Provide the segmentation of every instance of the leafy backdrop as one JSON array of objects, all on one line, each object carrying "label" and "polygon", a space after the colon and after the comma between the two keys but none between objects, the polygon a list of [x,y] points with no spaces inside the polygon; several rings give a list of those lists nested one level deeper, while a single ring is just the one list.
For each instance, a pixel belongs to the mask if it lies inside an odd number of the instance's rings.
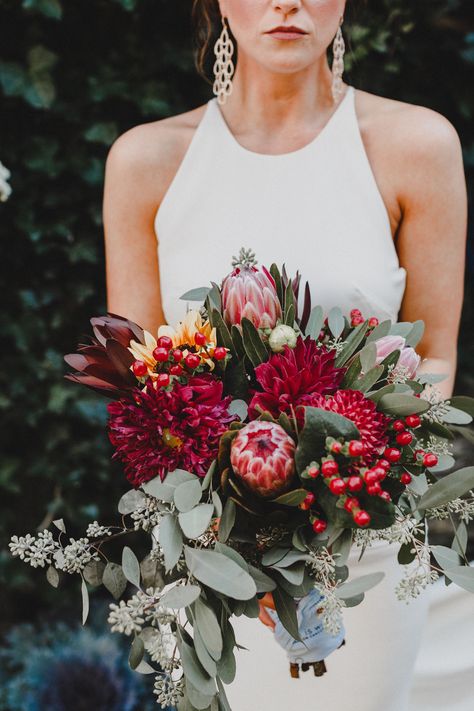
[{"label": "leafy backdrop", "polygon": [[[0,371],[0,444],[3,455],[0,471],[0,602],[4,631],[10,622],[36,617],[60,601],[59,594],[38,581],[42,574],[10,559],[5,546],[10,537],[46,525],[53,518],[64,517],[73,536],[89,521],[103,511],[103,519],[112,521],[119,494],[126,488],[121,470],[110,463],[111,452],[104,433],[105,403],[63,379],[63,353],[73,350],[80,334],[89,333],[89,316],[106,311],[101,207],[104,166],[108,148],[117,136],[134,125],[155,120],[199,105],[211,96],[210,88],[194,71],[190,0],[0,0],[0,160],[10,169],[13,192],[7,203],[0,203],[3,285],[0,329],[2,364]],[[462,138],[472,201],[474,166],[474,31],[470,0],[370,0],[348,12],[346,27],[350,48],[347,56],[350,82],[363,89],[431,107],[445,114],[455,125]],[[470,273],[460,350],[459,388],[474,395],[474,359],[472,289],[474,265],[471,230]],[[73,593],[79,610],[79,590]]]}]

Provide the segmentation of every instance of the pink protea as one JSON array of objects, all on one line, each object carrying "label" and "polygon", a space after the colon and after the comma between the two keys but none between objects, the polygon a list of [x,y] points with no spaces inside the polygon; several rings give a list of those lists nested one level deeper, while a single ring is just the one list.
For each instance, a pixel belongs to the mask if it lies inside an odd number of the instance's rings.
[{"label": "pink protea", "polygon": [[365,446],[365,454],[362,460],[369,465],[376,456],[382,452],[388,441],[387,433],[391,420],[382,413],[377,410],[374,402],[366,398],[363,393],[357,390],[345,389],[337,391],[334,395],[327,398],[320,396],[313,402],[314,406],[340,414],[353,422],[359,430],[361,440]]},{"label": "pink protea", "polygon": [[124,462],[127,478],[135,487],[159,475],[163,481],[168,472],[180,468],[193,472],[198,476],[204,476],[217,453],[221,435],[226,431],[230,422],[237,419],[228,412],[231,397],[222,398],[223,384],[208,373],[190,378],[186,384],[175,383],[171,391],[154,387],[150,378],[144,390],[137,388],[133,391],[134,399],[113,402],[108,405],[109,419],[108,427],[109,437],[116,450],[112,458],[119,458]]},{"label": "pink protea", "polygon": [[234,270],[222,282],[222,299],[223,317],[228,326],[239,325],[244,317],[250,320],[256,328],[273,329],[281,315],[281,308],[276,289],[274,279],[265,267],[258,269],[255,265],[253,256],[242,250],[238,260],[234,260]]},{"label": "pink protea", "polygon": [[377,353],[376,363],[379,364],[389,355],[395,351],[400,349],[400,356],[393,373],[393,375],[401,374],[410,379],[414,377],[421,362],[421,358],[412,347],[406,346],[406,339],[401,336],[395,335],[379,338],[375,342]]},{"label": "pink protea", "polygon": [[249,407],[249,414],[251,419],[258,418],[259,414],[257,406],[270,412],[274,417],[278,417],[281,412],[289,413],[299,405],[314,405],[315,397],[319,403],[319,395],[331,394],[336,391],[345,373],[345,369],[339,369],[334,367],[335,351],[328,351],[323,347],[318,347],[317,343],[308,336],[305,340],[299,335],[295,348],[285,347],[282,353],[273,354],[268,361],[256,367],[255,372],[256,377],[263,391],[254,394]]},{"label": "pink protea", "polygon": [[295,444],[293,440],[280,425],[271,422],[253,421],[241,429],[233,441],[231,449],[231,462],[234,472],[245,484],[249,489],[265,498],[277,496],[286,490],[290,484],[295,474]]}]

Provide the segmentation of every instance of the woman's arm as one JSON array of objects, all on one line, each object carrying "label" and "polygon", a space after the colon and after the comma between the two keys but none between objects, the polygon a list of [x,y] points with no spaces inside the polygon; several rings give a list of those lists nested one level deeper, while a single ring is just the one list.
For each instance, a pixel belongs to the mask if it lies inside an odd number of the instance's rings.
[{"label": "woman's arm", "polygon": [[419,107],[413,107],[407,114],[409,118],[402,130],[401,140],[404,146],[398,165],[398,174],[403,177],[399,198],[403,216],[397,238],[397,249],[401,264],[407,271],[407,284],[400,315],[401,321],[414,321],[421,318],[425,323],[425,334],[417,349],[423,359],[419,372],[447,373],[448,378],[435,386],[445,399],[452,395],[457,365],[457,343],[463,299],[467,221],[467,195],[460,142],[457,133],[450,123],[438,113]]},{"label": "woman's arm", "polygon": [[166,323],[161,300],[159,269],[154,221],[158,207],[176,171],[183,149],[183,135],[173,118],[138,126],[122,134],[112,145],[106,160],[103,206],[103,216],[106,265],[107,307],[109,311],[132,320],[155,335],[159,325]]}]

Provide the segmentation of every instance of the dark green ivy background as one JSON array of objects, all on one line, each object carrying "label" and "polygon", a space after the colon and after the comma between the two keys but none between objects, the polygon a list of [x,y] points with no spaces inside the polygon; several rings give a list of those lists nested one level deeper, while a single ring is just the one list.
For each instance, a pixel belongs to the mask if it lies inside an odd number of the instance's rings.
[{"label": "dark green ivy background", "polygon": [[[0,632],[16,621],[40,616],[55,607],[66,607],[65,597],[47,585],[43,570],[34,570],[9,556],[6,545],[13,532],[20,536],[63,516],[72,536],[82,535],[88,522],[97,517],[105,523],[115,523],[116,500],[127,487],[119,467],[110,465],[111,451],[105,433],[105,401],[64,380],[63,354],[74,349],[81,335],[89,332],[89,317],[106,311],[101,210],[104,165],[108,149],[116,137],[130,127],[193,108],[211,97],[211,89],[194,71],[189,0],[0,0],[0,160],[10,169],[13,192],[7,203],[0,203],[2,290],[0,325],[2,365],[0,369],[0,431],[2,458],[0,473],[0,616],[3,620]],[[431,107],[449,117],[461,135],[472,202],[474,167],[474,25],[471,0],[372,0],[347,14],[346,31],[350,46],[347,58],[349,82],[369,91]],[[472,291],[474,261],[471,229],[465,313],[463,319],[457,391],[474,395],[474,352]],[[80,618],[80,596],[78,578],[65,582]],[[443,295],[439,293],[439,308],[443,309]]]}]

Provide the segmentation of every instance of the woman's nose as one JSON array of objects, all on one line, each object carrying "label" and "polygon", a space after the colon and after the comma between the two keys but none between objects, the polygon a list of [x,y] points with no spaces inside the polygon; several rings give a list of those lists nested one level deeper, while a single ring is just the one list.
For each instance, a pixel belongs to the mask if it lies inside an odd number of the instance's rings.
[{"label": "woman's nose", "polygon": [[279,10],[285,14],[288,14],[297,10],[301,8],[301,0],[272,0],[272,7],[277,10]]}]

